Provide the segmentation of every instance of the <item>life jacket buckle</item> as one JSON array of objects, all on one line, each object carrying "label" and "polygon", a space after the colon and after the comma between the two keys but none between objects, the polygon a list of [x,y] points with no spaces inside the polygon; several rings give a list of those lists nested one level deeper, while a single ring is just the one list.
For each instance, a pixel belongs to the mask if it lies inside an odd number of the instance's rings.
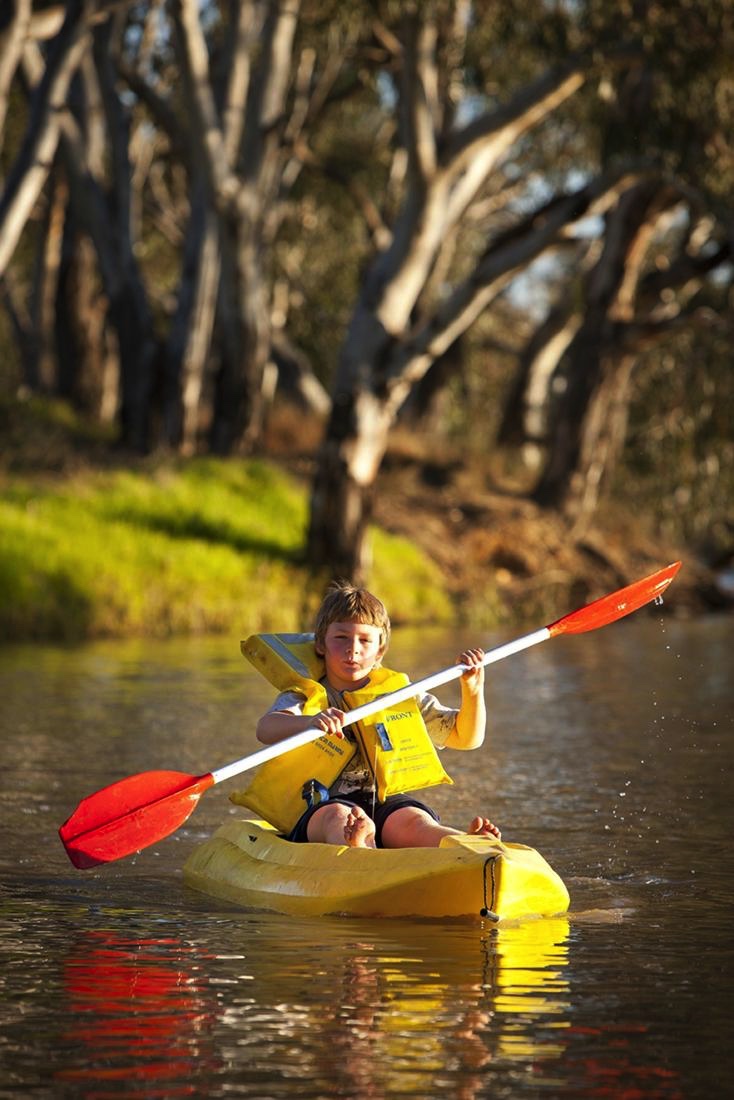
[{"label": "life jacket buckle", "polygon": [[379,740],[382,751],[393,751],[394,747],[391,741],[385,724],[381,723],[375,723],[374,728],[376,734]]}]

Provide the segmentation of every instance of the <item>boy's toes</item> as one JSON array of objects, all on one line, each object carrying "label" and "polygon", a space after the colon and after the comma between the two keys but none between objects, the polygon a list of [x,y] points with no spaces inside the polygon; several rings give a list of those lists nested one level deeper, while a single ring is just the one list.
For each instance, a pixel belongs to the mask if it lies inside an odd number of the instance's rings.
[{"label": "boy's toes", "polygon": [[353,847],[375,847],[375,835],[374,822],[360,811],[356,810],[350,813],[344,827],[344,839],[346,844]]},{"label": "boy's toes", "polygon": [[501,833],[499,828],[486,817],[476,816],[471,822],[467,832],[472,835],[480,835],[493,836],[501,840]]}]

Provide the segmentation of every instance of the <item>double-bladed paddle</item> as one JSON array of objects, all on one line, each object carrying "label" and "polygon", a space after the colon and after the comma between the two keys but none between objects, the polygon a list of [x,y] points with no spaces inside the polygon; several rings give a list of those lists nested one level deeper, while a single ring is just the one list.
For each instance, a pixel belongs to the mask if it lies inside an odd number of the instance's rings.
[{"label": "double-bladed paddle", "polygon": [[[214,785],[323,736],[323,731],[314,727],[207,774],[194,776],[175,771],[148,771],[121,780],[83,799],[58,832],[73,865],[83,869],[124,857],[151,845],[172,833],[189,817],[204,792]],[[554,623],[491,650],[485,654],[483,665],[494,663],[555,636],[588,632],[616,621],[662,595],[677,574],[682,563],[676,562],[566,615]],[[344,725],[348,725],[461,676],[469,667],[459,663],[348,712]]]}]

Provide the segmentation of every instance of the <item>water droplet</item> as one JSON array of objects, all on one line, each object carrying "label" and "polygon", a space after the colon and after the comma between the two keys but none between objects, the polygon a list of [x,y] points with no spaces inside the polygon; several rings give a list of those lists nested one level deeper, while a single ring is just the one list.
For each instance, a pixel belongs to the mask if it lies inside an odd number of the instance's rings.
[{"label": "water droplet", "polygon": [[654,602],[656,606],[661,606],[664,604],[664,600],[662,595],[658,595],[654,597]]}]

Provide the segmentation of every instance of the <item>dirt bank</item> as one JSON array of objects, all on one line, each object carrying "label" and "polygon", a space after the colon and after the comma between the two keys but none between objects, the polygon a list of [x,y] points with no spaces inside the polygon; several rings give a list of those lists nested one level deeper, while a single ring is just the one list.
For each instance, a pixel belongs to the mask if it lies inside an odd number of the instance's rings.
[{"label": "dirt bank", "polygon": [[472,606],[477,600],[496,599],[499,616],[503,621],[538,625],[679,559],[685,564],[665,598],[665,610],[678,616],[732,609],[734,602],[711,570],[685,548],[664,543],[633,514],[625,514],[620,507],[602,509],[589,530],[574,533],[558,515],[544,511],[527,498],[495,487],[489,474],[459,460],[428,461],[391,454],[380,477],[375,518],[385,528],[413,539],[441,566],[446,585],[467,619],[472,619]]}]

